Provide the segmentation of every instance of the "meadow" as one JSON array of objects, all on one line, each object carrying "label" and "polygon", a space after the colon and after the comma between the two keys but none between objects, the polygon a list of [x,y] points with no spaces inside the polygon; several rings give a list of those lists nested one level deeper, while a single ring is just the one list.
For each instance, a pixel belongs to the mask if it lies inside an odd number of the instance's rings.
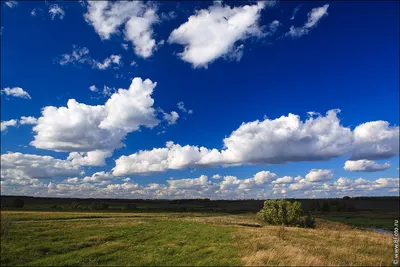
[{"label": "meadow", "polygon": [[360,230],[337,220],[317,216],[317,225],[315,229],[274,226],[261,226],[252,212],[233,214],[221,212],[149,212],[144,210],[132,211],[52,211],[24,210],[10,210],[1,212],[2,231],[1,240],[1,265],[47,266],[97,265],[154,266],[233,266],[244,265],[251,266],[274,265],[341,266],[345,265],[372,266],[391,266],[393,254],[393,235]]}]

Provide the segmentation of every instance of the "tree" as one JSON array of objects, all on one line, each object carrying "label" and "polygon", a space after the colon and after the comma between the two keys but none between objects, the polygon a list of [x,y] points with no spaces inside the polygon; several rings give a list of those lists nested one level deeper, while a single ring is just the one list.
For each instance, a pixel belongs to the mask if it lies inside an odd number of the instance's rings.
[{"label": "tree", "polygon": [[301,217],[303,213],[301,206],[301,203],[297,201],[293,202],[288,201],[284,199],[279,200],[268,200],[264,202],[264,207],[257,214],[258,218],[259,218],[265,223],[273,225],[281,225],[290,226],[299,225]]}]

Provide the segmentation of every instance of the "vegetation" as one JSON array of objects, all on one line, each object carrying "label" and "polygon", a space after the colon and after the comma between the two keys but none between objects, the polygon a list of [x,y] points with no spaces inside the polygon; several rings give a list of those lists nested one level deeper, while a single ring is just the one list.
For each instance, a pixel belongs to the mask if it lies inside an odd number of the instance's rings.
[{"label": "vegetation", "polygon": [[1,254],[0,265],[5,266],[24,265],[28,266],[103,265],[169,266],[196,265],[230,266],[235,265],[303,265],[347,265],[378,266],[391,264],[393,238],[389,235],[356,230],[344,224],[317,219],[315,229],[275,226],[260,227],[254,214],[191,213],[113,212],[43,212],[1,211],[1,221],[12,220],[12,227],[8,228],[8,235],[1,235]]},{"label": "vegetation", "polygon": [[278,200],[268,200],[264,202],[264,206],[257,214],[257,216],[263,223],[271,225],[292,226],[306,227],[313,228],[315,225],[315,221],[310,214],[306,217],[302,217],[303,211],[301,207],[301,203],[296,201],[292,202],[284,199]]}]

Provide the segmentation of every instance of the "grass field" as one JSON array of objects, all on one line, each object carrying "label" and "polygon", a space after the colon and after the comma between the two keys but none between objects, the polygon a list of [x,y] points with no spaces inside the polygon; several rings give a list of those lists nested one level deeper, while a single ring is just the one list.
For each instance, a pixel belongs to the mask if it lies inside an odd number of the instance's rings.
[{"label": "grass field", "polygon": [[28,265],[32,266],[49,265],[120,265],[185,266],[201,265],[205,266],[260,265],[352,265],[375,266],[390,265],[392,261],[392,235],[356,230],[345,224],[318,219],[316,229],[307,229],[270,226],[260,227],[253,214],[232,215],[219,213],[163,213],[59,212],[34,212],[2,211],[1,216],[2,223],[6,224],[8,233],[1,235],[1,265]]}]

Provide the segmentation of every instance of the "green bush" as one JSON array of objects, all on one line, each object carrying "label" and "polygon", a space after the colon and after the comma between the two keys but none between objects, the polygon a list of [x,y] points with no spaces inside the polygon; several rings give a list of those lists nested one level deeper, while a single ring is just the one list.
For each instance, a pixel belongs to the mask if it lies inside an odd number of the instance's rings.
[{"label": "green bush", "polygon": [[302,218],[302,223],[300,225],[301,227],[308,228],[315,228],[316,224],[315,218],[312,217],[311,214],[306,215],[308,216]]},{"label": "green bush", "polygon": [[257,213],[257,217],[264,223],[272,225],[278,225],[293,226],[298,225],[301,219],[303,212],[301,207],[301,203],[297,201],[293,202],[288,201],[284,199],[279,200],[268,200],[264,202],[264,207]]}]

